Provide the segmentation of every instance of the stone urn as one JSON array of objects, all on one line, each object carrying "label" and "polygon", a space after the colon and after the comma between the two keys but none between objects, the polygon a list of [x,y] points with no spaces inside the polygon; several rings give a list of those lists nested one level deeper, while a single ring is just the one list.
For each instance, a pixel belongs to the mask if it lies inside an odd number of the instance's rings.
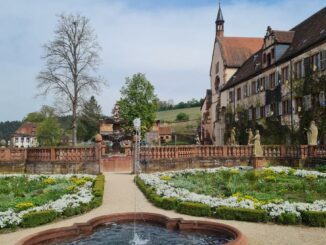
[{"label": "stone urn", "polygon": [[102,142],[103,139],[102,138],[101,134],[96,134],[95,139],[96,144],[97,143]]}]

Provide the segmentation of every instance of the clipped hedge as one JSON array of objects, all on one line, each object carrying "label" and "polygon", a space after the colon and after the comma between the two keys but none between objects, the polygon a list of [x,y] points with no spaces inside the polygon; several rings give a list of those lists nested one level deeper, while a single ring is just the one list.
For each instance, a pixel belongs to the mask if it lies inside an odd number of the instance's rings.
[{"label": "clipped hedge", "polygon": [[178,212],[184,214],[195,216],[211,216],[211,210],[210,206],[206,205],[206,204],[190,202],[182,202],[178,204],[177,209]]},{"label": "clipped hedge", "polygon": [[268,214],[265,210],[253,209],[239,208],[221,207],[217,207],[215,211],[214,217],[222,219],[231,220],[247,221],[254,222],[267,222],[268,220]]},{"label": "clipped hedge", "polygon": [[306,225],[317,227],[326,227],[326,212],[310,211],[306,211],[301,213],[302,217],[302,222]]},{"label": "clipped hedge", "polygon": [[296,225],[301,224],[301,217],[299,217],[292,213],[284,213],[279,216],[275,218],[276,223],[280,224],[289,225]]},{"label": "clipped hedge", "polygon": [[301,213],[301,217],[297,217],[295,214],[289,213],[285,213],[273,219],[273,218],[269,216],[267,210],[255,209],[237,208],[223,207],[219,207],[213,210],[208,205],[200,203],[190,202],[182,202],[175,198],[165,198],[157,195],[153,187],[146,185],[142,179],[136,176],[134,180],[139,189],[140,189],[148,200],[156,206],[164,209],[171,210],[173,209],[180,213],[195,216],[213,216],[220,219],[233,220],[256,222],[265,222],[274,221],[275,223],[289,225],[298,225],[302,223],[309,226],[324,227],[326,226],[326,212],[307,211]]},{"label": "clipped hedge", "polygon": [[23,220],[21,224],[22,227],[33,227],[45,224],[50,222],[56,219],[57,217],[57,212],[53,210],[46,210],[42,211],[38,211],[30,212],[22,216]]},{"label": "clipped hedge", "polygon": [[176,209],[178,203],[176,198],[167,198],[161,197],[155,193],[153,189],[145,184],[137,175],[135,178],[135,182],[138,187],[143,193],[147,199],[153,203],[154,205],[163,209],[170,210]]},{"label": "clipped hedge", "polygon": [[95,182],[92,189],[93,191],[94,196],[97,197],[101,197],[101,198],[103,197],[104,189],[105,179],[104,175],[98,175],[95,180]]}]

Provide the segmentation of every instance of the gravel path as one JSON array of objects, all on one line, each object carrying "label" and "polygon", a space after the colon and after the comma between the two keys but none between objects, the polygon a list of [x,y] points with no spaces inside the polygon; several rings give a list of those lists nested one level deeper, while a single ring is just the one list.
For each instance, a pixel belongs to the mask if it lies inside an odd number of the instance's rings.
[{"label": "gravel path", "polygon": [[[15,232],[0,235],[0,245],[9,245],[14,244],[21,239],[31,234],[48,229],[74,225],[72,224],[76,223],[85,222],[90,219],[97,216],[114,213],[129,212],[135,211],[140,212],[150,212],[162,214],[172,218],[181,217],[188,220],[205,220],[214,221],[231,225],[237,228],[246,235],[251,245],[293,245],[303,244],[326,245],[326,228],[314,228],[299,226],[283,226],[272,224],[265,224],[234,221],[229,221],[205,218],[200,218],[179,214],[173,211],[163,210],[155,207],[147,201],[140,191],[136,187],[133,183],[133,176],[126,173],[105,173],[106,181],[103,205],[98,208],[93,210],[86,214],[63,220],[39,227],[27,229],[22,229]],[[135,200],[138,205],[135,210]]]}]

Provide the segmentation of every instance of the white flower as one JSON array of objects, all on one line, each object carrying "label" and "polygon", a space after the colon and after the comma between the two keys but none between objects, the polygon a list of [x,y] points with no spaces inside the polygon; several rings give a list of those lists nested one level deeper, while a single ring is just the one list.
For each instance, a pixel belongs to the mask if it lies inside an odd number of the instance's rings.
[{"label": "white flower", "polygon": [[[217,168],[203,169],[190,169],[178,171],[172,171],[159,173],[145,174],[140,174],[139,177],[148,185],[154,188],[157,194],[163,197],[172,198],[176,198],[182,201],[198,202],[206,204],[213,207],[225,206],[235,208],[242,208],[255,209],[254,201],[246,199],[239,201],[237,197],[218,198],[192,192],[186,189],[174,187],[169,181],[161,180],[160,177],[165,176],[175,177],[187,174],[206,173],[215,173],[219,171],[229,171],[233,169],[246,170],[252,169],[252,167],[234,167],[230,168],[222,167]],[[272,218],[282,215],[284,213],[292,213],[299,217],[303,211],[326,211],[326,200],[317,200],[312,203],[290,203],[287,201],[280,203],[270,203],[260,206],[259,208],[266,210]],[[294,175],[301,177],[304,177],[308,175],[315,175],[321,177],[326,177],[326,173],[322,173],[317,171],[299,170],[294,171]],[[293,168],[278,166],[276,167],[263,168],[272,170],[279,175],[280,173],[289,174],[292,169]]]},{"label": "white flower", "polygon": [[[27,209],[17,213],[13,209],[9,209],[4,212],[0,212],[0,228],[4,228],[11,225],[19,225],[22,221],[22,217],[26,214],[33,211],[54,210],[59,213],[61,213],[68,207],[74,207],[72,208],[78,207],[82,204],[86,204],[90,202],[93,198],[92,189],[92,182],[88,181],[81,187],[79,187],[78,192],[74,194],[68,194],[64,195],[60,198],[54,201],[51,201],[43,205]],[[30,179],[38,179],[42,177],[49,177],[57,179],[69,179],[74,176],[78,178],[88,177],[93,180],[97,177],[94,175],[78,174],[58,175],[26,175]],[[25,176],[20,174],[10,174],[5,176],[6,177],[20,177]],[[0,175],[0,178],[4,178],[4,177],[4,175]]]}]

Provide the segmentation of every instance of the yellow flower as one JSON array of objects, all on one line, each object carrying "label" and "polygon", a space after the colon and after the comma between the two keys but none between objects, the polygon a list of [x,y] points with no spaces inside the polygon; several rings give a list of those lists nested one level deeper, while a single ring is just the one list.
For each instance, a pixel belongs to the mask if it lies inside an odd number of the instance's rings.
[{"label": "yellow flower", "polygon": [[31,202],[20,202],[22,203],[18,203],[14,206],[19,210],[26,210],[26,209],[34,207],[34,204]]},{"label": "yellow flower", "polygon": [[48,179],[44,179],[43,182],[45,184],[51,185],[56,183],[56,180],[52,178],[46,178]]},{"label": "yellow flower", "polygon": [[169,176],[163,175],[165,176],[161,176],[160,179],[166,181],[170,180],[172,178]]}]

